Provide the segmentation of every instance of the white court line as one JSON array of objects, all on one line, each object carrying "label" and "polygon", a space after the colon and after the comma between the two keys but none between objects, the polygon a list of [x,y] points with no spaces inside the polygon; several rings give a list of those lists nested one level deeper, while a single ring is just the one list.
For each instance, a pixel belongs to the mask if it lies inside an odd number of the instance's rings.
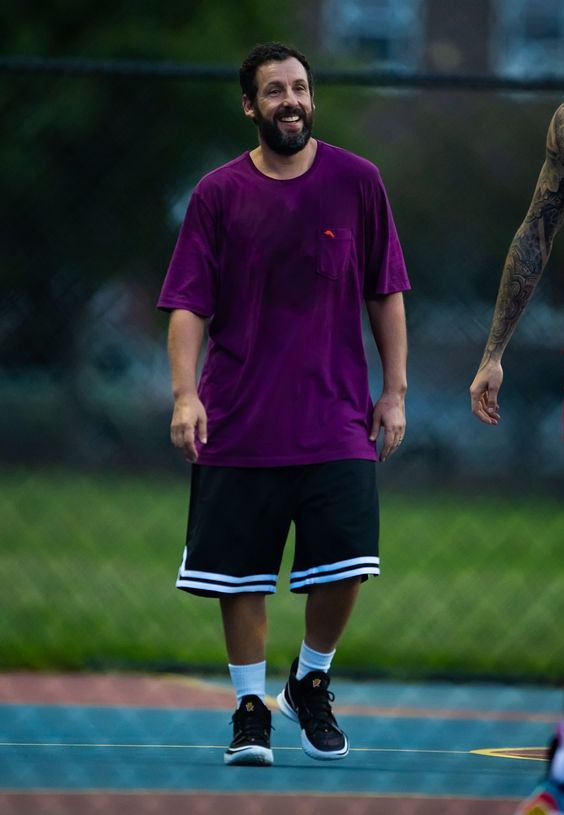
[{"label": "white court line", "polygon": [[[10,742],[0,742],[0,747],[16,747],[57,748],[84,748],[143,749],[214,749],[225,750],[225,745],[172,744],[106,743],[73,743]],[[409,753],[453,754],[466,755],[472,755],[476,751],[470,750],[445,750],[410,748],[353,748],[349,752]],[[302,752],[302,747],[286,747],[282,746],[272,748],[277,751],[295,751]]]}]

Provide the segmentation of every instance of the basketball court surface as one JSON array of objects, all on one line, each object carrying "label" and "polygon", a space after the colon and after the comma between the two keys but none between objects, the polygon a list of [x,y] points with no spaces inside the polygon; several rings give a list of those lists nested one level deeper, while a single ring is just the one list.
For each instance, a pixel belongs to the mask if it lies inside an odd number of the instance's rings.
[{"label": "basketball court surface", "polygon": [[337,694],[334,709],[352,744],[346,760],[323,763],[310,759],[301,751],[298,727],[277,712],[275,698],[285,680],[269,681],[267,702],[273,711],[274,767],[228,767],[223,765],[223,752],[230,739],[234,697],[228,681],[164,675],[0,674],[0,812],[21,815],[52,812],[61,815],[156,813],[161,815],[264,814],[331,815],[428,815],[439,812],[460,815],[512,815],[518,801],[529,794],[545,768],[545,747],[561,714],[562,693],[555,689],[480,684],[355,682],[333,679],[332,688]]}]

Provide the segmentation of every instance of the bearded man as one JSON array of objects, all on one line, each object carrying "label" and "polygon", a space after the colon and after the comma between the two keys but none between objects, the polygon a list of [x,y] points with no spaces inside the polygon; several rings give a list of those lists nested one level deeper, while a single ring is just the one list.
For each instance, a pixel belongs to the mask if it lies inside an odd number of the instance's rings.
[{"label": "bearded man", "polygon": [[[271,714],[265,704],[266,638],[266,596],[275,591],[283,551],[291,522],[295,523],[296,543],[289,590],[306,595],[304,636],[286,685],[277,698],[282,712],[300,725],[302,747],[310,757],[324,761],[345,758],[350,743],[332,713],[329,669],[363,581],[379,572],[376,461],[384,461],[399,447],[405,433],[406,331],[402,292],[409,288],[403,256],[379,170],[368,160],[312,137],[314,110],[312,73],[302,53],[279,42],[256,46],[240,67],[243,114],[257,126],[258,146],[205,176],[194,189],[157,306],[170,312],[169,346],[174,402],[171,439],[192,463],[191,488],[187,541],[177,580],[178,588],[201,596],[219,598],[231,678],[237,699],[233,739],[223,759],[228,764],[272,765]],[[383,390],[374,405],[371,399],[361,320],[365,305],[382,364]],[[195,371],[208,321],[207,353],[199,383]]]}]

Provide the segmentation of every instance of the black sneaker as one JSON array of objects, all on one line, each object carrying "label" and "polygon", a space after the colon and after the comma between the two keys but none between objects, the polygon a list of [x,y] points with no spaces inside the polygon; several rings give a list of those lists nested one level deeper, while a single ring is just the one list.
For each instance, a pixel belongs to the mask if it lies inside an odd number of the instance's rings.
[{"label": "black sneaker", "polygon": [[292,665],[289,678],[283,691],[278,695],[277,700],[281,712],[289,718],[301,725],[301,741],[304,752],[312,758],[320,760],[332,760],[344,758],[349,753],[349,745],[347,737],[339,727],[333,715],[330,703],[334,700],[334,694],[328,690],[330,679],[328,674],[320,671],[310,672],[300,680],[296,679],[297,658]]},{"label": "black sneaker", "polygon": [[270,746],[271,722],[271,713],[258,696],[254,695],[247,695],[242,698],[240,706],[233,715],[234,737],[224,755],[224,764],[235,765],[247,765],[270,766],[273,762],[273,755]]}]

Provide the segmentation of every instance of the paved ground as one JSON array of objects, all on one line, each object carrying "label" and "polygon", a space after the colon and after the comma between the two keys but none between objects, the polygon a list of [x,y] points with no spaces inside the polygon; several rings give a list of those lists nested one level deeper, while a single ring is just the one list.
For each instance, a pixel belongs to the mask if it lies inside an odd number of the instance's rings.
[{"label": "paved ground", "polygon": [[[338,718],[350,736],[352,750],[347,760],[325,764],[311,760],[300,750],[298,728],[278,713],[273,715],[275,764],[272,768],[224,767],[222,753],[230,734],[233,694],[225,682],[165,676],[0,674],[0,813],[54,813],[68,815],[148,813],[194,815],[230,815],[235,812],[307,815],[391,815],[429,815],[437,812],[461,815],[512,815],[517,801],[529,793],[544,769],[544,747],[561,710],[561,694],[554,690],[479,685],[419,684],[334,682]],[[268,685],[272,709],[279,682]]]}]

